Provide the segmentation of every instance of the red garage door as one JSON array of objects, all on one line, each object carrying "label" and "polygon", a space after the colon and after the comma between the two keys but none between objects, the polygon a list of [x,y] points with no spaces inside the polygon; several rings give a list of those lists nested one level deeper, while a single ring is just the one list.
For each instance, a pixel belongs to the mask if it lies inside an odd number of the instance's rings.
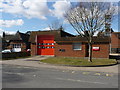
[{"label": "red garage door", "polygon": [[41,36],[37,36],[37,54],[40,55],[54,55],[54,36],[52,35],[39,35]]}]

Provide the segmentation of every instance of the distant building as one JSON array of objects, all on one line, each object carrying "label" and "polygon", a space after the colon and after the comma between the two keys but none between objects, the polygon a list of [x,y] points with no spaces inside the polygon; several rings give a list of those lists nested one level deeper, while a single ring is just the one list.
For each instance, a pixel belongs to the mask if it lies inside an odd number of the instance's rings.
[{"label": "distant building", "polygon": [[29,35],[27,34],[22,33],[18,31],[17,32],[15,35],[11,35],[3,33],[2,42],[2,50],[7,49],[9,49],[13,51],[14,52],[22,52],[27,50],[25,49],[30,49],[30,43],[28,42],[29,38]]},{"label": "distant building", "polygon": [[120,55],[120,32],[113,32],[111,35],[111,54],[115,54],[119,53]]}]

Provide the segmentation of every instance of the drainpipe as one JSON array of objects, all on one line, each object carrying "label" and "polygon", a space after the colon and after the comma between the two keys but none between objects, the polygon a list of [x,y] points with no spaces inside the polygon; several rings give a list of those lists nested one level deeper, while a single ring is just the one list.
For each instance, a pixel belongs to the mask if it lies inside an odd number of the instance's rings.
[{"label": "drainpipe", "polygon": [[110,55],[111,53],[111,42],[112,44],[111,39],[111,30],[110,33]]},{"label": "drainpipe", "polygon": [[35,39],[36,45],[36,56],[37,54],[37,34],[36,37],[36,41]]}]

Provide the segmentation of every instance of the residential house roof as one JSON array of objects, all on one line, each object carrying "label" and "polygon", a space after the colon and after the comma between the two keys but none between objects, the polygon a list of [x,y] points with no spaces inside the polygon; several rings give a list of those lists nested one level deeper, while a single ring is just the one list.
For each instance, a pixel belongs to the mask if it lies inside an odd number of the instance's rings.
[{"label": "residential house roof", "polygon": [[12,35],[6,34],[3,36],[3,40],[8,41],[19,41],[28,42],[29,38],[29,35],[27,34],[22,33],[18,31],[17,33]]}]

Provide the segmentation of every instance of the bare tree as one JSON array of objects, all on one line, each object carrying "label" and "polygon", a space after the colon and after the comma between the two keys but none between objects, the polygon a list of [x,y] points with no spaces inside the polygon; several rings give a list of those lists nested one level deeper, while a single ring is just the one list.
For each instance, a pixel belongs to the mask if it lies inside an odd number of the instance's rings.
[{"label": "bare tree", "polygon": [[78,33],[80,35],[83,37],[87,37],[86,38],[88,42],[89,48],[89,56],[88,61],[92,62],[92,51],[93,37],[96,32],[103,32],[105,29],[106,20],[105,19],[106,16],[110,16],[110,18],[112,18],[114,11],[114,10],[111,5],[110,3],[100,2],[80,2],[79,5],[76,6],[71,8],[71,9],[66,12],[65,17],[72,26]]},{"label": "bare tree", "polygon": [[51,31],[52,30],[60,30],[58,29],[64,30],[64,28],[62,22],[61,22],[58,20],[54,20],[53,22],[48,25]]}]

